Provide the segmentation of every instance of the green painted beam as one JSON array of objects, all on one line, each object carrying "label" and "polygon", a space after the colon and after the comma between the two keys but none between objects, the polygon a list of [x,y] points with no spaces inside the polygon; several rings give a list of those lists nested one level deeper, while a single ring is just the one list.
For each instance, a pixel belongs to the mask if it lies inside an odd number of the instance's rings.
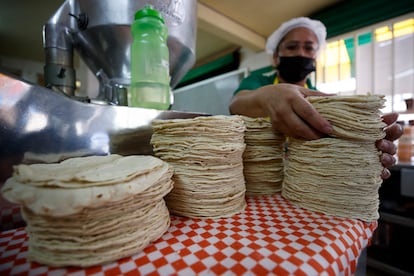
[{"label": "green painted beam", "polygon": [[377,0],[373,1],[365,0],[349,0],[345,1],[342,1],[333,7],[321,11],[311,15],[310,17],[321,21],[327,26],[327,36],[328,38],[349,32],[393,18],[409,13],[414,11],[414,0]]}]

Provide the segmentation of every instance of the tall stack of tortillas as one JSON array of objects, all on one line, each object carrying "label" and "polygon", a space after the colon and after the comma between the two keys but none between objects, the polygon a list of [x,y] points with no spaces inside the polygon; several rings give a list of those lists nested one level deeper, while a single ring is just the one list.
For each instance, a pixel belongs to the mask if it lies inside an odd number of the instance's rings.
[{"label": "tall stack of tortillas", "polygon": [[383,129],[386,125],[382,121],[380,111],[385,101],[383,96],[377,95],[360,95],[352,96],[307,97],[320,114],[329,120],[334,130],[332,137],[308,141],[293,139],[289,138],[288,160],[285,166],[285,174],[282,195],[302,207],[332,215],[369,221],[375,220],[379,218],[378,209],[379,203],[378,190],[382,182],[381,173],[383,168],[380,161],[380,153],[374,143],[385,136]]},{"label": "tall stack of tortillas", "polygon": [[272,127],[270,120],[266,118],[254,118],[242,116],[246,126],[245,139],[246,148],[243,155],[244,169],[244,175],[246,183],[246,195],[270,195],[275,193],[281,191],[283,180],[283,170],[284,166],[283,161],[285,136],[281,133],[276,132]]},{"label": "tall stack of tortillas", "polygon": [[152,122],[153,130],[151,141],[155,155],[170,164],[174,170],[174,188],[166,198],[167,205],[171,213],[180,216],[200,218],[209,218],[228,217],[244,210],[246,205],[245,196],[245,184],[243,174],[243,161],[242,156],[245,148],[244,139],[245,125],[240,116],[228,116],[217,115],[213,116],[203,116],[190,119],[155,120]]},{"label": "tall stack of tortillas", "polygon": [[140,252],[151,242],[159,238],[168,229],[170,222],[169,213],[163,198],[172,188],[172,169],[167,163],[153,156],[131,156],[110,155],[106,156],[94,156],[69,159],[60,163],[50,164],[19,165],[15,167],[13,176],[7,180],[2,189],[3,196],[9,200],[22,205],[22,213],[27,225],[29,240],[28,259],[52,266],[79,266],[83,267],[106,263]]}]

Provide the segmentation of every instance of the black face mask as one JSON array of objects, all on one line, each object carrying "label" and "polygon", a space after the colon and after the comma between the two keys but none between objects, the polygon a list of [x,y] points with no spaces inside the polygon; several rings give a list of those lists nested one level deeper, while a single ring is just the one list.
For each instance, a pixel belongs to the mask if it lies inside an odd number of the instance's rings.
[{"label": "black face mask", "polygon": [[279,57],[280,62],[278,66],[276,67],[281,78],[289,83],[296,83],[305,79],[307,75],[315,70],[314,64],[315,60],[313,58],[309,58],[301,56],[294,56],[290,57]]}]

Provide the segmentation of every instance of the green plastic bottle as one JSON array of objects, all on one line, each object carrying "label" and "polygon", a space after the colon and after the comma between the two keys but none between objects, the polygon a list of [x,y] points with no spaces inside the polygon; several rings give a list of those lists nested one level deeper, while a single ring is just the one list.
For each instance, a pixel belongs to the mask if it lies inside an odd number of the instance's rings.
[{"label": "green plastic bottle", "polygon": [[133,40],[131,48],[131,82],[130,91],[128,95],[128,106],[165,110],[169,108],[170,104],[170,95],[169,52],[167,42],[168,31],[163,18],[161,14],[150,5],[145,5],[143,9],[139,10],[135,13],[135,19],[131,27]]}]

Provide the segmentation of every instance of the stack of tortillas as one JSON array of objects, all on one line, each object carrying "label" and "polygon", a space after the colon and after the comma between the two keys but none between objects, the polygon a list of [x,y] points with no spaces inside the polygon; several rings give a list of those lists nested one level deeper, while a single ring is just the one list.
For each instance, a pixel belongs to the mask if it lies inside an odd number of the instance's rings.
[{"label": "stack of tortillas", "polygon": [[107,156],[94,156],[68,159],[60,163],[24,165],[15,166],[13,176],[7,180],[2,189],[2,194],[6,199],[22,205],[22,213],[27,225],[29,240],[28,259],[52,266],[79,266],[83,267],[106,263],[140,252],[151,242],[159,238],[168,229],[170,222],[169,213],[163,198],[172,188],[172,169],[168,164],[153,156],[131,156],[109,155]]},{"label": "stack of tortillas", "polygon": [[211,218],[228,217],[244,210],[246,205],[245,196],[245,184],[243,174],[243,161],[242,156],[245,148],[244,139],[245,125],[240,116],[228,116],[217,115],[213,116],[203,116],[190,119],[155,120],[152,122],[153,130],[151,141],[155,155],[170,164],[174,170],[174,188],[166,198],[167,205],[171,213],[180,216],[199,218]]},{"label": "stack of tortillas", "polygon": [[283,177],[283,170],[284,166],[283,161],[285,136],[281,133],[276,132],[272,127],[270,120],[266,118],[254,118],[242,116],[246,126],[245,139],[246,148],[243,155],[244,169],[244,175],[246,183],[246,195],[269,195],[280,191],[282,187]]},{"label": "stack of tortillas", "polygon": [[381,173],[383,168],[380,161],[380,153],[375,145],[375,141],[385,136],[383,129],[386,124],[382,122],[380,110],[384,103],[384,97],[379,95],[360,95],[356,96],[335,96],[321,97],[313,96],[308,98],[320,114],[329,120],[334,130],[332,137],[308,141],[293,139],[289,138],[288,160],[285,166],[285,174],[282,195],[300,206],[308,209],[342,217],[360,219],[366,221],[376,220],[379,216],[378,211],[379,202],[378,195],[378,190],[382,182]]}]

